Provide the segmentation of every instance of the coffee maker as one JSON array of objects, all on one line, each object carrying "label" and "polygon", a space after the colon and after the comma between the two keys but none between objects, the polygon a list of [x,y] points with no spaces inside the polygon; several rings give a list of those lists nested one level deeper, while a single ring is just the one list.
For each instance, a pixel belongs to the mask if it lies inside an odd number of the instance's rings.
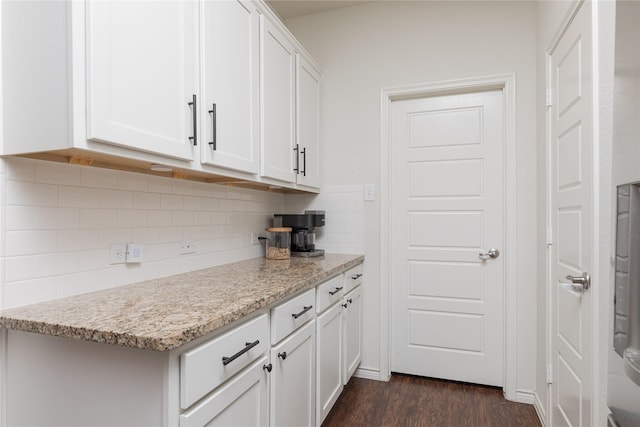
[{"label": "coffee maker", "polygon": [[274,214],[274,227],[291,227],[291,256],[308,257],[320,256],[324,254],[324,249],[316,249],[315,244],[316,233],[314,229],[325,225],[325,211],[317,210],[308,210],[301,214]]}]

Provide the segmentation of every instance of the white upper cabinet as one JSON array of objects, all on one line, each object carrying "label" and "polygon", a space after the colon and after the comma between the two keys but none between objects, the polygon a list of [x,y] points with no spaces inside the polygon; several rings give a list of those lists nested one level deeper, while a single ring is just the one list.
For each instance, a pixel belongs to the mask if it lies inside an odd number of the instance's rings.
[{"label": "white upper cabinet", "polygon": [[1,155],[28,155],[39,158],[149,173],[152,164],[160,164],[175,169],[165,175],[267,189],[277,187],[314,192],[319,190],[319,68],[262,0],[142,0],[68,1],[0,1],[2,82],[3,125],[0,146]]},{"label": "white upper cabinet", "polygon": [[293,44],[278,27],[268,19],[264,19],[262,31],[261,79],[262,91],[262,163],[261,176],[292,183],[296,181],[297,163],[295,148],[295,94],[296,52]]},{"label": "white upper cabinet", "polygon": [[231,0],[233,1],[204,1],[200,3],[201,11],[200,40],[201,62],[201,95],[202,105],[200,116],[202,141],[201,146],[201,163],[257,174],[259,170],[259,29],[260,17],[254,4],[250,2]]},{"label": "white upper cabinet", "polygon": [[191,161],[197,139],[197,118],[194,112],[198,103],[193,104],[196,87],[197,59],[197,17],[196,2],[188,1],[91,1],[86,3],[87,139],[100,141]]},{"label": "white upper cabinet", "polygon": [[302,55],[298,55],[297,69],[297,147],[299,168],[297,175],[297,183],[303,185],[316,188],[320,188],[320,151],[319,128],[320,100],[320,72],[311,62]]}]

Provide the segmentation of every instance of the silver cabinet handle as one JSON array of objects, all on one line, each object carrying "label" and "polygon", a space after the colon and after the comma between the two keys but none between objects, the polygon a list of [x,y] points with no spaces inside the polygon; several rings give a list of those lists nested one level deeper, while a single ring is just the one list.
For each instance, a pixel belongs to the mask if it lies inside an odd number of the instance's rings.
[{"label": "silver cabinet handle", "polygon": [[581,292],[590,288],[590,276],[587,272],[583,272],[581,276],[575,276],[567,275],[565,278],[571,282],[571,284],[576,285],[575,287],[577,287],[581,288],[581,290],[577,292]]},{"label": "silver cabinet handle", "polygon": [[500,254],[499,250],[494,248],[492,248],[486,253],[479,253],[479,257],[483,258],[484,259],[492,258],[493,259],[498,258],[498,257]]}]

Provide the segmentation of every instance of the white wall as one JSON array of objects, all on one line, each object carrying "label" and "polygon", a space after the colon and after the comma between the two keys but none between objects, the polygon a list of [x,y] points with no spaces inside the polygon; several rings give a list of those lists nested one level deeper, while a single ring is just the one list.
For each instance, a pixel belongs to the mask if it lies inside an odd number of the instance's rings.
[{"label": "white wall", "polygon": [[[358,185],[373,183],[380,189],[380,89],[396,86],[516,72],[517,81],[517,136],[517,283],[509,284],[517,289],[517,350],[517,389],[527,394],[533,392],[535,384],[536,311],[535,307],[536,263],[536,217],[535,34],[536,7],[534,2],[390,2],[380,1],[286,20],[288,27],[323,68],[321,112],[322,173],[325,184]],[[365,329],[363,367],[374,373],[380,369],[379,314],[379,253],[380,207],[378,201],[363,203],[366,288],[364,294]]]}]

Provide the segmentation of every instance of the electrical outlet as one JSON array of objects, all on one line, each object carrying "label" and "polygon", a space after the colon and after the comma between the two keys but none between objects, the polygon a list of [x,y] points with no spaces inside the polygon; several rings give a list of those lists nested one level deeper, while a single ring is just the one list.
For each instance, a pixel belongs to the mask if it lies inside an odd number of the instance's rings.
[{"label": "electrical outlet", "polygon": [[192,240],[181,241],[180,254],[182,255],[194,253],[196,252],[196,241]]},{"label": "electrical outlet", "polygon": [[251,245],[256,245],[260,244],[260,238],[259,240],[260,234],[261,233],[255,232],[253,233],[251,233],[251,239],[250,241]]},{"label": "electrical outlet", "polygon": [[110,264],[120,264],[126,262],[127,244],[123,243],[121,244],[112,244],[110,247]]}]

